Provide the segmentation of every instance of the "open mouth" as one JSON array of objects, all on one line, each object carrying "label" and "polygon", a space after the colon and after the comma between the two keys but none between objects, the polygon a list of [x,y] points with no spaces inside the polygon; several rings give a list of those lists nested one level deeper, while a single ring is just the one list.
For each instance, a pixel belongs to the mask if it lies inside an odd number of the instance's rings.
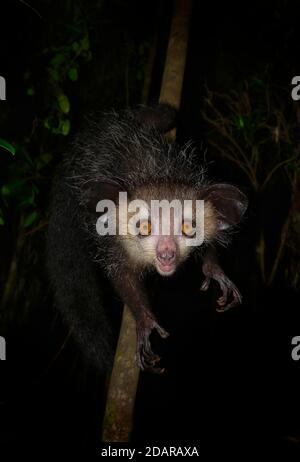
[{"label": "open mouth", "polygon": [[156,267],[159,274],[166,276],[172,275],[175,272],[176,266],[175,262],[167,264],[161,262],[157,260],[156,263]]}]

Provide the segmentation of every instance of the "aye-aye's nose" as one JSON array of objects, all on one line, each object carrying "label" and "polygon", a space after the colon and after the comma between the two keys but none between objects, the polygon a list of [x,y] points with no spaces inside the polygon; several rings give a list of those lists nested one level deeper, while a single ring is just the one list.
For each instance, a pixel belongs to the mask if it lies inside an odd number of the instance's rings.
[{"label": "aye-aye's nose", "polygon": [[175,260],[176,252],[176,245],[174,241],[174,240],[169,237],[164,237],[159,240],[157,247],[157,257],[161,262],[170,263],[174,261]]},{"label": "aye-aye's nose", "polygon": [[157,253],[157,258],[162,262],[166,262],[170,263],[174,261],[175,259],[175,253],[173,250],[167,249],[167,250],[160,252]]}]

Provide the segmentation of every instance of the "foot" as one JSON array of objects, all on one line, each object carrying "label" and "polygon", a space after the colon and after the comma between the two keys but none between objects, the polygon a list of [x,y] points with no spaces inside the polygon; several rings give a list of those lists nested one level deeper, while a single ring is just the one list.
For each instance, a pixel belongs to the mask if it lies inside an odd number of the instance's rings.
[{"label": "foot", "polygon": [[[233,282],[228,278],[220,267],[215,263],[205,263],[203,266],[203,272],[206,277],[204,281],[201,286],[200,290],[206,291],[210,284],[212,278],[217,281],[220,287],[222,294],[217,301],[219,306],[217,309],[218,312],[224,312],[229,310],[229,309],[242,303],[242,296],[241,294]],[[233,297],[232,298],[231,302],[227,303],[229,297]]]},{"label": "foot", "polygon": [[146,370],[155,373],[161,373],[165,370],[157,365],[161,358],[156,354],[152,350],[151,346],[150,339],[151,332],[155,329],[162,338],[166,338],[169,336],[168,332],[159,325],[156,320],[149,315],[145,314],[141,321],[137,322],[137,352],[136,356],[138,365],[142,370]]}]

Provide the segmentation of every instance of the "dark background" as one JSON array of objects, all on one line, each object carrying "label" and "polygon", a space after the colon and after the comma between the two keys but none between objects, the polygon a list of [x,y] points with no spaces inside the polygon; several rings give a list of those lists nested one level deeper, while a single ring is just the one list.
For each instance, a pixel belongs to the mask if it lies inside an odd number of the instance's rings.
[{"label": "dark background", "polygon": [[[296,150],[298,145],[297,109],[290,96],[292,76],[299,74],[300,32],[298,22],[300,8],[295,1],[279,1],[225,2],[194,2],[178,134],[179,141],[194,139],[199,150],[199,159],[208,161],[208,173],[213,179],[237,183],[249,197],[250,203],[246,218],[229,249],[219,251],[222,265],[243,294],[243,305],[225,314],[217,314],[214,308],[219,289],[214,285],[206,295],[198,291],[203,276],[192,261],[171,280],[156,281],[152,297],[158,318],[171,334],[167,342],[157,341],[156,348],[162,353],[167,371],[163,376],[141,375],[136,403],[135,423],[132,438],[134,442],[192,441],[216,446],[225,442],[233,448],[240,444],[245,451],[262,443],[268,448],[298,446],[300,440],[299,409],[300,363],[291,360],[291,338],[300,334],[299,293],[299,239],[296,232],[299,227],[299,200],[286,178],[299,170],[299,162],[287,166],[291,170],[279,169],[266,190],[255,189],[238,165],[232,163],[210,145],[210,129],[203,117],[207,88],[219,93],[240,92],[246,82],[258,82],[280,101],[288,120],[296,120],[288,148]],[[92,111],[131,106],[158,98],[174,2],[115,0],[68,1],[30,0],[30,7],[18,0],[4,0],[1,7],[0,50],[0,75],[5,77],[7,85],[7,101],[0,101],[0,137],[17,147],[15,157],[2,149],[0,155],[2,225],[0,229],[1,278],[2,298],[0,333],[7,341],[7,362],[1,362],[1,411],[0,442],[10,448],[17,444],[33,447],[39,443],[45,447],[60,445],[68,449],[95,448],[100,437],[103,400],[103,378],[87,365],[54,308],[44,266],[44,233],[46,228],[49,193],[53,171],[70,138],[82,125],[85,115]],[[266,271],[270,272],[283,231],[283,225],[293,206],[288,234],[275,276],[269,285],[262,276],[258,260],[258,246],[263,233],[266,253]],[[273,167],[271,135],[269,135],[265,159],[260,159],[261,178]],[[258,106],[265,101],[258,97],[254,100]],[[147,91],[146,78],[151,82]]]}]

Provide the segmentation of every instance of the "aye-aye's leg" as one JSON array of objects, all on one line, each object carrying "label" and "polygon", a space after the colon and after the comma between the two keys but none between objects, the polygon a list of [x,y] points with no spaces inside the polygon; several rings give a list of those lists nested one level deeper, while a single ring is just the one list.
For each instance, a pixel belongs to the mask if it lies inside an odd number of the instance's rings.
[{"label": "aye-aye's leg", "polygon": [[159,325],[155,318],[154,314],[152,313],[143,283],[138,279],[137,275],[127,270],[122,273],[122,276],[115,278],[113,282],[117,292],[124,303],[128,305],[133,315],[136,322],[137,346],[137,361],[138,365],[142,370],[146,370],[157,373],[161,373],[163,369],[156,365],[161,358],[153,352],[151,348],[150,337],[151,332],[155,329],[162,338],[168,337],[168,332]]}]

